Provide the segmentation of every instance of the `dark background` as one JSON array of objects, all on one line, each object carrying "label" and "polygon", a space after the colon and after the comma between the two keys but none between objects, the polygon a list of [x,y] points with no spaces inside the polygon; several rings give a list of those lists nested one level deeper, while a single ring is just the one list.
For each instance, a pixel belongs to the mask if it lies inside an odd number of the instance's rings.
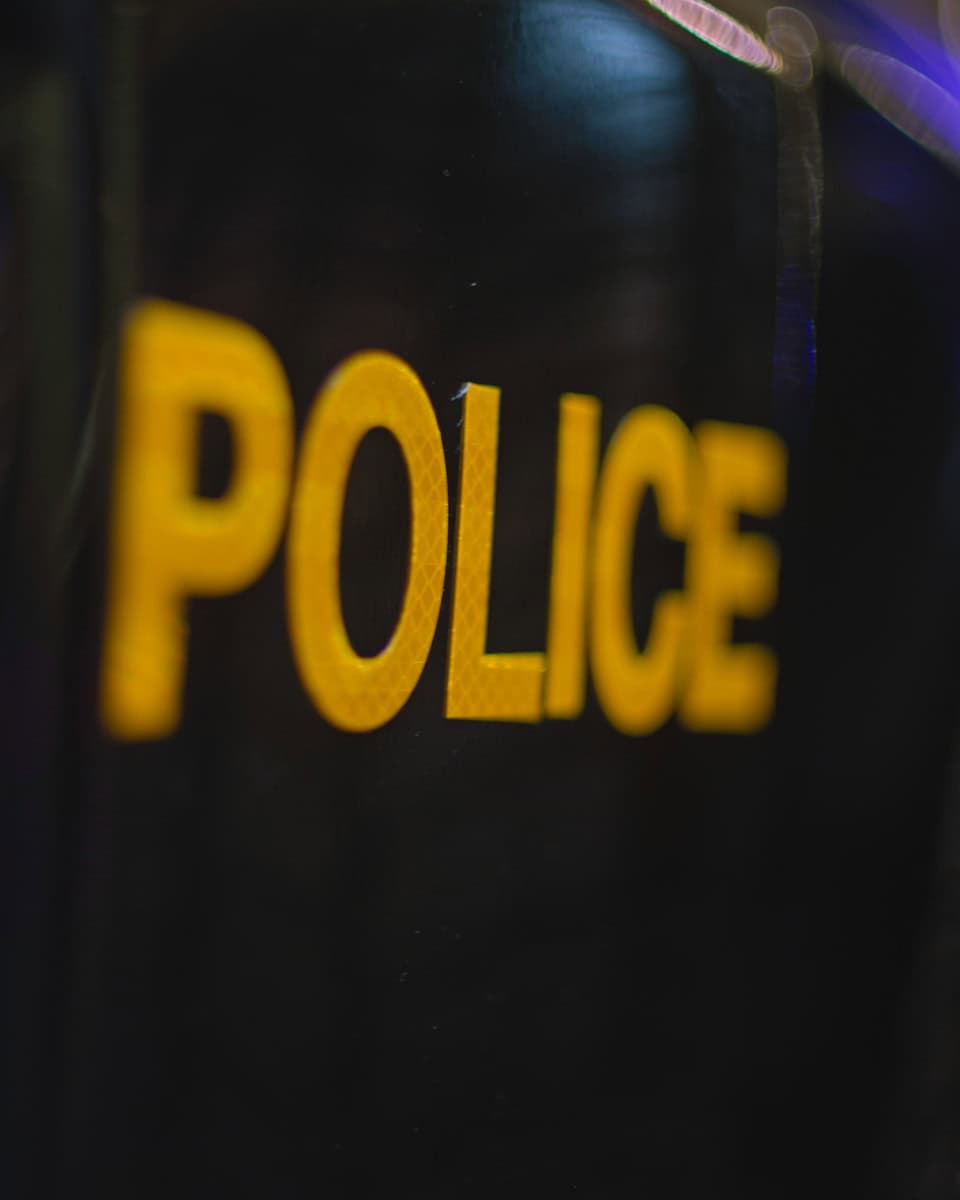
[{"label": "dark background", "polygon": [[[822,86],[825,186],[816,391],[806,352],[816,260],[796,260],[782,233],[809,199],[797,163],[796,98],[657,18],[601,0],[174,4],[92,10],[80,38],[56,8],[23,24],[14,58],[29,78],[47,61],[65,86],[58,183],[25,193],[22,153],[7,153],[11,197],[5,296],[43,273],[24,227],[38,194],[67,197],[75,317],[44,333],[52,299],[29,310],[40,327],[3,392],[0,428],[18,414],[7,478],[2,696],[10,793],[4,851],[11,1184],[31,1196],[528,1196],[944,1196],[953,1195],[955,1067],[949,818],[956,697],[957,492],[954,178],[833,83]],[[112,454],[112,361],[119,313],[137,295],[154,295],[240,317],[268,336],[288,371],[300,425],[324,376],[355,350],[384,348],[410,361],[435,402],[455,505],[464,380],[503,389],[489,648],[525,651],[544,647],[559,394],[583,390],[603,400],[603,440],[635,405],[776,428],[791,448],[790,503],[773,531],[784,553],[780,604],[772,621],[737,624],[737,637],[776,646],[782,674],[777,720],[759,737],[691,736],[674,723],[647,739],[614,732],[591,697],[579,721],[519,728],[442,719],[450,579],[430,660],[412,700],[387,728],[358,738],[327,727],[298,683],[285,628],[282,548],[264,577],[238,597],[193,603],[184,722],[175,737],[153,746],[106,746],[96,731],[96,675]],[[401,593],[407,531],[403,464],[386,436],[364,443],[350,482],[344,539],[344,604],[357,649],[372,653],[390,630]],[[651,501],[637,527],[636,630],[642,640],[654,595],[683,581],[683,547],[660,537]],[[198,486],[215,493],[230,469],[229,438],[207,427]],[[61,364],[68,384],[36,382],[45,359]]]}]

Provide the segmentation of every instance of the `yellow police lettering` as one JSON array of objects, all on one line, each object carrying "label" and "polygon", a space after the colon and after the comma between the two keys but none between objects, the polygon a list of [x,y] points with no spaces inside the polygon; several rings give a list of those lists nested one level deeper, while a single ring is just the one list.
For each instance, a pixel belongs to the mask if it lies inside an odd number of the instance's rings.
[{"label": "yellow police lettering", "polygon": [[655,603],[646,648],[637,648],[633,626],[632,577],[634,531],[644,493],[650,487],[656,495],[660,525],[669,537],[681,539],[687,534],[690,520],[692,452],[691,437],[681,420],[666,409],[647,405],[628,414],[617,429],[606,454],[598,487],[591,629],[592,670],[597,693],[609,721],[625,734],[651,734],[669,718],[674,706],[687,614],[687,601],[682,592],[663,592]]},{"label": "yellow police lettering", "polygon": [[[399,712],[419,681],[433,641],[444,584],[448,533],[447,477],[441,439],[432,406],[416,374],[401,360],[383,353],[360,354],[342,365],[319,394],[304,433],[289,532],[287,570],[289,631],[302,682],[322,715],[333,725],[352,732],[379,728]],[[339,572],[341,529],[345,492],[352,463],[363,436],[378,426],[392,433],[403,455],[408,473],[411,515],[411,532],[406,591],[399,621],[387,646],[375,657],[360,657],[349,642],[341,607]]]},{"label": "yellow police lettering", "polygon": [[583,709],[586,687],[586,623],[588,576],[593,504],[598,462],[601,408],[598,400],[589,396],[567,395],[562,398],[560,408],[555,514],[547,646],[547,673],[545,695],[545,715],[555,719],[571,719],[577,717]]},{"label": "yellow police lettering", "polygon": [[486,646],[496,483],[500,396],[497,388],[471,385],[465,395],[458,518],[456,570],[450,635],[446,706],[447,718],[530,723],[541,719],[545,659],[542,653],[487,654]]},{"label": "yellow police lettering", "polygon": [[782,441],[767,430],[708,421],[695,429],[701,467],[699,495],[687,558],[686,586],[691,599],[691,617],[688,631],[690,672],[680,707],[681,722],[692,730],[749,733],[764,727],[772,715],[776,692],[777,660],[771,649],[761,645],[731,646],[733,617],[761,618],[770,612],[777,597],[779,552],[771,538],[758,533],[738,533],[737,513],[767,518],[777,515],[785,500],[787,459]]},{"label": "yellow police lettering", "polygon": [[[150,739],[169,735],[179,723],[186,658],[188,597],[226,595],[249,585],[267,565],[280,539],[289,484],[293,439],[293,409],[284,372],[270,345],[248,325],[160,301],[137,307],[128,323],[120,368],[119,461],[115,486],[111,568],[102,675],[102,716],[108,732],[120,739]],[[215,500],[196,495],[201,412],[215,412],[228,421],[234,445],[234,466],[227,494]]]},{"label": "yellow police lettering", "polygon": [[[325,721],[351,733],[375,730],[398,715],[417,686],[434,646],[447,569],[449,530],[447,465],[434,408],[420,380],[406,362],[381,351],[358,354],[337,367],[308,412],[295,473],[293,405],[282,366],[266,340],[239,321],[160,301],[140,304],[127,323],[119,370],[118,451],[101,684],[101,713],[105,730],[116,739],[141,740],[168,736],[179,726],[186,673],[190,597],[230,595],[254,583],[279,549],[289,499],[290,525],[286,549],[286,614],[293,656],[304,689]],[[546,718],[572,720],[584,710],[589,672],[601,708],[612,725],[627,735],[652,735],[674,716],[690,731],[747,735],[769,724],[776,702],[778,658],[767,644],[733,642],[735,619],[764,619],[777,603],[779,551],[770,534],[740,530],[741,514],[768,522],[783,509],[787,484],[787,449],[773,431],[716,421],[703,422],[691,433],[675,413],[654,405],[639,406],[622,418],[600,463],[601,401],[589,395],[560,397],[546,652],[506,653],[487,650],[491,563],[495,524],[500,391],[472,384],[465,394],[444,711],[452,719],[528,723]],[[339,572],[344,503],[350,472],[362,439],[374,428],[387,429],[400,448],[407,469],[411,514],[406,583],[399,618],[387,645],[376,655],[360,656],[350,642],[343,615]],[[634,540],[645,495],[653,494],[663,534],[685,545],[684,588],[662,590],[654,602],[645,645],[638,645],[634,625]],[[233,465],[226,493],[217,499],[198,495],[199,419],[207,411],[225,418],[233,440]]]}]

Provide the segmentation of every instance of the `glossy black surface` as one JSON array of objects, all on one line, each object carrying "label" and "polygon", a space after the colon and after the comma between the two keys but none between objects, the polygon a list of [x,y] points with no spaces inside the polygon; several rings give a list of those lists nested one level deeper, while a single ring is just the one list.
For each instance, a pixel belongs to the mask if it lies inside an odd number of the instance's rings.
[{"label": "glossy black surface", "polygon": [[[281,354],[301,423],[320,383],[344,356],[372,346],[402,355],[420,375],[437,409],[455,504],[464,379],[503,390],[489,648],[544,648],[559,394],[579,390],[602,398],[604,443],[629,408],[665,404],[692,426],[705,416],[777,428],[792,451],[789,509],[771,528],[784,549],[781,600],[773,621],[737,624],[737,637],[775,644],[783,672],[776,722],[758,737],[691,736],[673,723],[649,739],[616,734],[591,696],[581,720],[528,727],[449,723],[442,718],[450,578],[430,660],[412,700],[389,727],[357,739],[326,726],[300,687],[286,634],[282,549],[260,582],[236,598],[192,602],[188,691],[181,731],[157,746],[108,746],[97,739],[91,710],[112,446],[108,409],[100,406],[67,623],[75,650],[65,676],[62,986],[52,989],[58,1042],[45,1066],[53,1099],[40,1136],[52,1158],[28,1195],[424,1197],[561,1195],[683,1197],[913,1196],[938,1139],[944,1104],[921,1064],[950,1054],[922,1032],[926,1013],[941,1010],[915,981],[926,933],[956,708],[955,402],[950,239],[935,238],[957,194],[954,181],[891,130],[830,89],[825,97],[826,227],[816,398],[797,362],[810,323],[777,242],[798,195],[785,191],[775,84],[657,19],[602,0],[353,2],[349,4],[173,3],[144,10],[139,54],[108,26],[141,100],[104,144],[106,293],[155,295],[237,316],[262,330]],[[406,536],[404,471],[388,438],[370,438],[351,478],[343,556],[345,609],[358,648],[375,649],[397,613]],[[683,547],[661,537],[648,501],[636,536],[636,626],[642,638],[654,594],[683,580]],[[215,494],[230,466],[229,441],[209,427],[200,487]],[[891,197],[883,182],[903,174],[918,192]],[[949,1195],[933,1171],[924,1197]]]},{"label": "glossy black surface", "polygon": [[[193,606],[186,722],[173,744],[114,755],[113,900],[106,980],[106,1113],[119,1176],[142,1197],[176,1190],[377,1195],[396,1188],[425,1196],[579,1190],[596,1198],[646,1191],[678,1195],[744,1179],[742,1131],[757,1100],[749,1091],[756,873],[751,829],[777,769],[772,739],[690,741],[675,728],[639,742],[614,733],[592,699],[581,721],[530,728],[445,722],[442,715],[449,585],[429,665],[411,701],[389,727],[359,739],[326,727],[301,689],[289,654],[280,556],[263,580],[240,598]],[[266,334],[284,361],[301,418],[323,378],[346,355],[371,346],[398,353],[418,370],[437,409],[455,501],[463,379],[495,383],[503,397],[489,648],[540,649],[545,641],[558,395],[579,389],[603,398],[605,441],[625,411],[644,401],[669,405],[691,424],[704,415],[769,421],[776,266],[776,113],[767,80],[607,3],[544,2],[248,11],[168,50],[145,91],[144,292],[240,316]],[[370,444],[355,473],[345,535],[345,600],[359,645],[381,645],[397,606],[406,538],[402,473],[386,439]],[[683,552],[657,535],[649,506],[638,539],[638,624],[656,590],[682,581]]]}]

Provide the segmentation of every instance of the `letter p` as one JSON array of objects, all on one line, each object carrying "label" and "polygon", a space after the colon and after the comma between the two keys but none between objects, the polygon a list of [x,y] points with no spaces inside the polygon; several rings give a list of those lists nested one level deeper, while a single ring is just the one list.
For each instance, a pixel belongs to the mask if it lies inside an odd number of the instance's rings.
[{"label": "letter p", "polygon": [[[108,607],[103,656],[101,707],[104,726],[111,735],[126,740],[160,738],[172,733],[179,722],[187,652],[186,597],[233,594],[253,582],[269,562],[282,532],[289,488],[293,445],[293,410],[284,371],[272,348],[256,331],[241,322],[165,302],[150,301],[135,309],[127,324],[121,358],[118,463],[115,483]],[[197,495],[201,413],[214,413],[226,419],[232,435],[233,467],[226,493],[216,500]]]}]

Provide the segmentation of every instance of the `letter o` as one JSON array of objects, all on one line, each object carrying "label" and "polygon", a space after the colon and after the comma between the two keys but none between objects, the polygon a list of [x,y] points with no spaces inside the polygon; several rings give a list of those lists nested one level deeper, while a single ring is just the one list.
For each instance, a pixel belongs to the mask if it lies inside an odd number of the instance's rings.
[{"label": "letter o", "polygon": [[[362,733],[382,726],[400,711],[420,679],[434,638],[445,577],[448,528],[447,477],[441,437],[431,402],[414,371],[400,359],[382,352],[367,352],[349,359],[337,369],[319,393],[305,428],[292,505],[287,564],[287,609],[293,652],[304,687],[324,718],[341,729]],[[374,428],[385,428],[398,442],[408,473],[411,513],[411,528],[407,583],[400,616],[388,645],[375,657],[360,657],[352,647],[343,619],[339,575],[341,532],[345,493],[353,460],[364,436]]]}]

